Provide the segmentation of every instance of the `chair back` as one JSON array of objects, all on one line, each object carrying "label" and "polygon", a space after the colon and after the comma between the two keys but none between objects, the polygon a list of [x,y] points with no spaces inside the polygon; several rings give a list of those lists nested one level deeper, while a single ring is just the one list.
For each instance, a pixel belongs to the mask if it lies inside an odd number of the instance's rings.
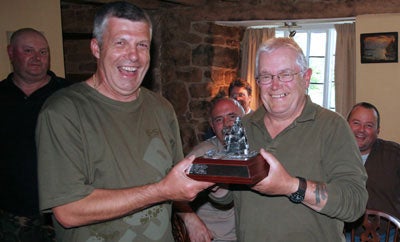
[{"label": "chair back", "polygon": [[175,241],[176,242],[190,242],[189,234],[183,221],[180,217],[181,216],[177,215],[176,211],[173,211],[171,219],[172,225],[172,231]]},{"label": "chair back", "polygon": [[[384,212],[370,209],[366,209],[361,226],[357,227],[351,229],[351,242],[356,242],[355,238],[356,234],[355,231],[359,231],[361,228],[361,234],[359,234],[361,242],[384,242],[382,241],[389,242],[396,242],[400,241],[400,220],[397,218]],[[386,234],[385,239],[386,240],[380,241],[382,234]],[[394,239],[390,240],[391,236]]]}]

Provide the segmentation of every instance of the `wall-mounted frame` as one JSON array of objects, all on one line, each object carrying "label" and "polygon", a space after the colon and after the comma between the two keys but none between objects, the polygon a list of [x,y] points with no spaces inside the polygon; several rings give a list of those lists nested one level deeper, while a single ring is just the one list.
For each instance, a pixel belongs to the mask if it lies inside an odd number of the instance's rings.
[{"label": "wall-mounted frame", "polygon": [[385,63],[398,62],[398,32],[387,32],[383,33],[366,33],[360,35],[361,51],[361,63]]}]

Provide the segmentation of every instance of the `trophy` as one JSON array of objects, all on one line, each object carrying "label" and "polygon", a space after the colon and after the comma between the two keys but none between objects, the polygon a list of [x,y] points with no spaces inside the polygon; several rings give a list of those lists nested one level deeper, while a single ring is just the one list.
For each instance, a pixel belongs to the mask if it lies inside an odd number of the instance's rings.
[{"label": "trophy", "polygon": [[193,179],[200,181],[205,181],[217,183],[238,184],[246,184],[248,185],[255,184],[268,175],[269,167],[262,156],[257,151],[250,151],[244,127],[242,125],[240,117],[237,117],[232,127],[223,129],[224,139],[224,151],[220,152],[213,150],[209,151],[204,155],[195,159],[188,172],[188,176]]}]

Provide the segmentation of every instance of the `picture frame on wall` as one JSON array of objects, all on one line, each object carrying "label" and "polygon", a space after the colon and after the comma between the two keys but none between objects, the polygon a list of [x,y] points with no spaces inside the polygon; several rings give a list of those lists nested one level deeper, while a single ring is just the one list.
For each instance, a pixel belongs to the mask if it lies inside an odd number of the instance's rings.
[{"label": "picture frame on wall", "polygon": [[365,33],[360,35],[361,53],[361,63],[389,63],[398,62],[398,32],[387,32],[383,33]]}]

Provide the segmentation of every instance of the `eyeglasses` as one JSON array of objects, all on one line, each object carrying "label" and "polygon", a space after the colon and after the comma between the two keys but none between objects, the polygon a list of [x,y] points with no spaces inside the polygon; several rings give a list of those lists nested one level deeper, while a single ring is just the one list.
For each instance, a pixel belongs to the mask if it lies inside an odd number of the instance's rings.
[{"label": "eyeglasses", "polygon": [[295,75],[302,74],[303,72],[292,73],[288,72],[283,72],[285,73],[280,73],[276,75],[267,74],[258,76],[256,79],[257,83],[260,85],[266,85],[271,84],[274,77],[277,77],[279,81],[284,82],[291,82],[294,78]]}]

